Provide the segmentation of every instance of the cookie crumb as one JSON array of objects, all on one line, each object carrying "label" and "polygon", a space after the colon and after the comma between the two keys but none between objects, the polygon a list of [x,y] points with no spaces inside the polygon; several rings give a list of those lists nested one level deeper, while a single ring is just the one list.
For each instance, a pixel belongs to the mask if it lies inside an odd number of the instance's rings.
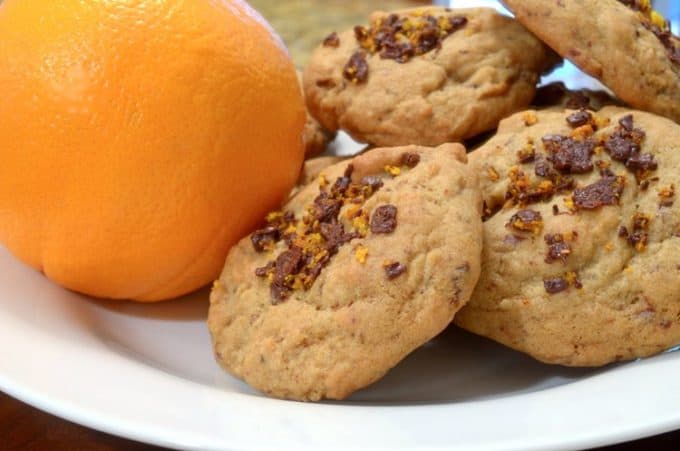
[{"label": "cookie crumb", "polygon": [[495,168],[491,166],[487,166],[486,171],[487,177],[493,182],[494,182],[498,181],[500,177],[498,173],[495,169]]},{"label": "cookie crumb", "polygon": [[401,168],[396,166],[390,165],[386,165],[383,170],[394,177],[400,176],[401,172]]},{"label": "cookie crumb", "polygon": [[659,206],[667,208],[673,206],[674,202],[675,190],[675,186],[676,185],[672,184],[668,186],[660,189],[658,193],[660,200]]},{"label": "cookie crumb", "polygon": [[628,243],[638,252],[642,252],[646,248],[648,241],[648,232],[651,221],[651,216],[641,213],[637,213],[633,215],[630,232],[626,238]]},{"label": "cookie crumb", "polygon": [[538,122],[538,118],[535,112],[533,111],[525,111],[522,116],[525,126],[531,126],[537,123]]},{"label": "cookie crumb", "polygon": [[518,160],[520,164],[525,164],[530,163],[534,161],[536,157],[536,152],[534,147],[532,143],[528,143],[525,147],[521,149],[517,152]]}]

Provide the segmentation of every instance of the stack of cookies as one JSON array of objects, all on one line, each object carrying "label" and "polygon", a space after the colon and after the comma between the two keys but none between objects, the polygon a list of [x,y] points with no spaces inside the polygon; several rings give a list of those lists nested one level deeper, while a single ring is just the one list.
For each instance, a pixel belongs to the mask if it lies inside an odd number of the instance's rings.
[{"label": "stack of cookies", "polygon": [[[645,0],[505,0],[517,19],[505,17],[490,9],[423,8],[373,14],[365,25],[327,36],[313,54],[303,74],[304,91],[316,138],[342,130],[374,148],[348,160],[330,157],[308,160],[301,182],[282,209],[268,214],[264,226],[232,248],[220,279],[214,283],[208,322],[217,360],[228,371],[271,396],[298,400],[341,399],[379,379],[402,359],[453,323],[551,364],[593,366],[653,355],[680,343],[680,201],[675,201],[680,183],[680,39],[671,34],[668,24]],[[559,64],[561,55],[609,87],[616,97],[596,92],[570,92],[561,84],[536,89],[541,75]],[[308,156],[324,149],[324,142],[310,139]]]}]

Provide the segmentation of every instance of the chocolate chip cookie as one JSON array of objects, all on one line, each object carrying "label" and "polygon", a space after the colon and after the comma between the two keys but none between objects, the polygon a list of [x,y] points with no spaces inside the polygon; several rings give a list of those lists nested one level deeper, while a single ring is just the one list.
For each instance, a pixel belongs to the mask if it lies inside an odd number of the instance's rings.
[{"label": "chocolate chip cookie", "polygon": [[357,26],[352,30],[330,34],[314,52],[304,72],[304,87],[308,108],[324,127],[330,130],[343,129],[358,141],[384,146],[412,144],[431,145],[460,141],[496,127],[500,119],[529,105],[534,95],[536,83],[541,72],[553,66],[559,59],[551,50],[514,20],[487,8],[469,9],[454,9],[429,7],[397,11],[392,13],[377,12],[372,15],[368,26]]},{"label": "chocolate chip cookie", "polygon": [[652,9],[649,0],[566,0],[555,1],[533,0],[504,0],[505,4],[512,10],[518,20],[564,57],[570,60],[584,71],[597,78],[623,100],[635,108],[656,113],[680,122],[680,39],[672,34],[668,22],[657,12]]},{"label": "chocolate chip cookie", "polygon": [[270,213],[265,226],[240,242],[230,251],[222,274],[211,293],[208,323],[217,359],[224,369],[265,393],[276,397],[302,400],[341,399],[380,378],[409,353],[442,331],[466,302],[478,278],[481,249],[481,200],[476,175],[468,171],[464,147],[449,143],[435,149],[412,146],[376,149],[323,170],[317,180],[295,195],[281,211]]},{"label": "chocolate chip cookie", "polygon": [[597,112],[586,110],[549,110],[520,112],[501,122],[497,135],[469,156],[471,168],[479,172],[485,212],[482,275],[468,305],[456,315],[455,322],[462,327],[529,354],[544,362],[575,366],[593,366],[655,354],[680,342],[680,147],[680,124],[649,113],[607,106]]}]

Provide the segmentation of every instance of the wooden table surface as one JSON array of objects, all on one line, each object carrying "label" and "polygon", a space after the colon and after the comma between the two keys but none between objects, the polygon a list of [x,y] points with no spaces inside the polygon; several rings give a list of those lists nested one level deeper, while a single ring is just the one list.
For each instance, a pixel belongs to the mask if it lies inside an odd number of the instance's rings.
[{"label": "wooden table surface", "polygon": [[[16,400],[0,392],[0,451],[80,451],[161,451],[164,449],[116,437],[89,429],[69,422],[40,411]],[[680,442],[680,430],[646,439],[639,440],[619,445],[601,448],[603,450],[677,450]]]}]

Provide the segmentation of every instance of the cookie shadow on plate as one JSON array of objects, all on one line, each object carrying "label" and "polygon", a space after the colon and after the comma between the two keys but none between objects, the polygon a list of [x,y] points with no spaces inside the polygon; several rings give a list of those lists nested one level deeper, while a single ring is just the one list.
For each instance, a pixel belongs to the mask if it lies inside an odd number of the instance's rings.
[{"label": "cookie shadow on plate", "polygon": [[384,378],[365,389],[356,393],[346,402],[355,405],[427,404],[475,401],[537,391],[577,381],[601,373],[612,366],[600,368],[572,368],[543,364],[528,356],[505,347],[492,341],[451,326],[434,340],[414,352],[387,374]]}]

